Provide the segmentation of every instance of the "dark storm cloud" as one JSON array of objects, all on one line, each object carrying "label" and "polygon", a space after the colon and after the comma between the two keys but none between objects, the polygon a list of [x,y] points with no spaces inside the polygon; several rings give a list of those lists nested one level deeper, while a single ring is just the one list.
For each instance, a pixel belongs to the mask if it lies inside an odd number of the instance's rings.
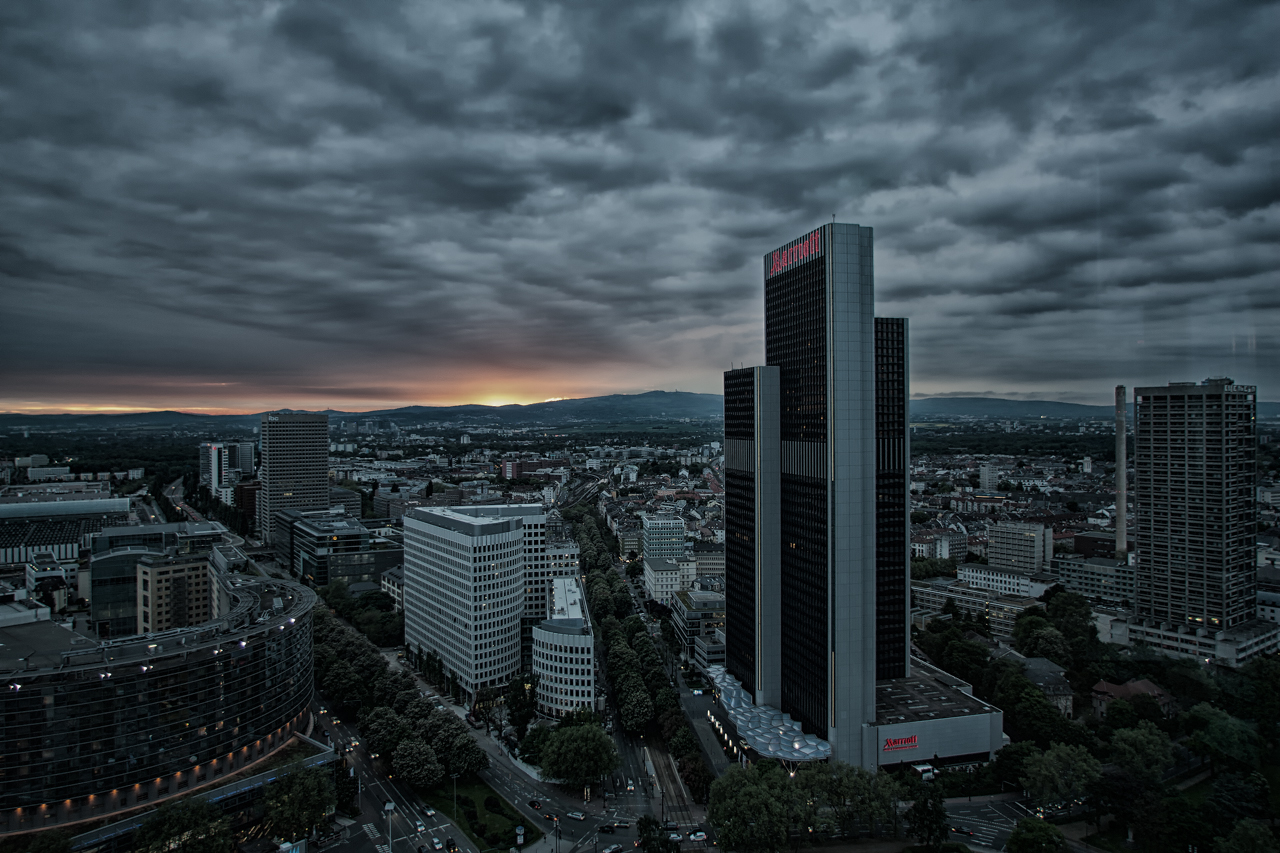
[{"label": "dark storm cloud", "polygon": [[515,382],[528,396],[659,387],[718,391],[720,369],[762,357],[760,255],[835,215],[876,229],[878,312],[911,317],[915,388],[1106,397],[1106,387],[1224,373],[1265,386],[1277,363],[1280,104],[1280,7],[1273,3],[686,4],[327,2],[84,2],[0,7],[0,282],[6,306],[4,407],[119,399],[239,405],[275,400],[425,401],[483,397],[486,383]]}]

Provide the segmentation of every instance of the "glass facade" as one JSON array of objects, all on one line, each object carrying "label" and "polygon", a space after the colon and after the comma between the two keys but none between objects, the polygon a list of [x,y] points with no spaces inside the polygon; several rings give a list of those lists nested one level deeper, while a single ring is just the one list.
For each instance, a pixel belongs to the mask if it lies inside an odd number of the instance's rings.
[{"label": "glass facade", "polygon": [[909,570],[908,501],[909,488],[907,320],[900,318],[875,318],[876,386],[876,680],[906,677],[907,673],[909,634],[908,603]]},{"label": "glass facade", "polygon": [[211,782],[246,765],[284,744],[304,719],[313,694],[311,610],[317,599],[312,591],[288,582],[252,583],[234,587],[220,577],[228,615],[203,625],[97,643],[48,622],[5,628],[4,644],[25,641],[42,644],[31,656],[28,669],[10,674],[0,701],[0,829],[11,831],[88,818],[162,798]]}]

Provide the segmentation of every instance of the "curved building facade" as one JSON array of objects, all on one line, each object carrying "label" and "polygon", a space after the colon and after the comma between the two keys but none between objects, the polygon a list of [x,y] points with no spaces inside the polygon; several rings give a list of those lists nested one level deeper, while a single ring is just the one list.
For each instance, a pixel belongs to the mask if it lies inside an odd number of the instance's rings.
[{"label": "curved building facade", "polygon": [[582,708],[596,710],[594,651],[594,638],[585,602],[585,595],[579,578],[555,578],[552,583],[548,617],[533,629],[533,674],[537,676],[537,710],[542,715],[559,718]]},{"label": "curved building facade", "polygon": [[220,618],[194,626],[100,642],[63,625],[46,621],[0,628],[0,791],[0,832],[22,831],[87,819],[154,802],[221,779],[281,747],[304,722],[314,693],[311,612],[317,596],[307,588],[289,582],[235,579],[219,574],[216,579]]}]

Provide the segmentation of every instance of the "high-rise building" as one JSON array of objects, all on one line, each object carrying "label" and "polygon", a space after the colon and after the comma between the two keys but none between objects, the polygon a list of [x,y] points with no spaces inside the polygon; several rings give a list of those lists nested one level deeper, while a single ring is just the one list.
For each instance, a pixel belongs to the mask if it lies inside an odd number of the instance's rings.
[{"label": "high-rise building", "polygon": [[720,699],[713,718],[734,753],[800,762],[831,757],[868,768],[920,760],[988,761],[1002,743],[1000,711],[974,699],[968,686],[924,662],[911,662],[908,638],[909,530],[908,354],[906,320],[874,318],[872,231],[855,225],[831,223],[764,257],[766,366],[731,370],[725,374],[725,667],[706,667]]},{"label": "high-rise building", "polygon": [[1134,561],[1134,618],[1111,623],[1112,642],[1140,644],[1233,667],[1280,648],[1280,628],[1256,618],[1256,498],[1257,474],[1256,387],[1234,384],[1230,378],[1213,378],[1200,383],[1176,382],[1164,387],[1134,388],[1134,440],[1132,496],[1135,509]]},{"label": "high-rise building", "polygon": [[[863,743],[867,724],[875,720],[877,553],[876,363],[871,229],[833,222],[764,256],[766,369],[745,369],[726,373],[726,468],[738,476],[726,479],[726,506],[754,510],[750,516],[729,509],[726,520],[727,652],[731,674],[742,680],[777,673],[777,707],[793,716],[806,731],[826,740],[837,758],[861,765],[875,743]],[[772,680],[753,684],[743,687],[768,701],[774,686]],[[775,631],[769,588],[777,583],[777,646],[767,637]],[[773,579],[772,535],[777,524],[777,580]],[[734,670],[754,648],[755,667]],[[764,493],[777,470],[777,499]],[[769,399],[776,392],[777,434]],[[744,613],[753,614],[750,629],[737,619]],[[740,643],[735,630],[757,635]]]},{"label": "high-rise building", "polygon": [[[522,532],[520,585],[523,593],[521,613],[514,626],[485,629],[491,632],[502,630],[512,632],[520,652],[516,670],[528,671],[533,663],[534,628],[548,618],[553,583],[558,579],[574,577],[579,573],[579,547],[575,541],[566,537],[563,522],[556,512],[554,517],[540,504],[453,507],[453,512],[472,518],[509,519],[514,521]],[[405,515],[405,602],[407,643],[416,651],[435,651],[429,643],[426,622],[434,618],[434,611],[421,609],[427,599],[424,589],[429,582],[427,573],[438,570],[432,563],[414,557],[413,542],[424,534],[421,524],[411,520],[423,518],[417,514],[428,510],[409,509]],[[511,642],[505,634],[501,637],[491,636],[486,641]]]},{"label": "high-rise building", "polygon": [[1135,613],[1175,624],[1216,629],[1233,628],[1254,618],[1256,593],[1256,521],[1255,496],[1257,484],[1256,387],[1234,385],[1230,379],[1210,379],[1201,384],[1172,382],[1166,387],[1135,388],[1135,500],[1137,512],[1136,546],[1139,556],[1135,595]]},{"label": "high-rise building", "polygon": [[909,671],[910,610],[909,603],[910,572],[909,495],[910,491],[908,321],[903,318],[876,318],[875,323],[876,499],[876,680],[905,677]]},{"label": "high-rise building", "polygon": [[229,478],[229,450],[226,444],[218,442],[206,442],[201,444],[199,448],[200,474],[199,484],[207,487],[212,491],[226,484]]},{"label": "high-rise building", "polygon": [[255,457],[256,446],[255,442],[231,442],[226,444],[228,455],[228,467],[245,475],[252,476],[256,468]]},{"label": "high-rise building", "polygon": [[328,416],[323,414],[273,412],[263,414],[261,422],[261,462],[260,479],[262,486],[256,503],[259,531],[265,542],[274,542],[275,513],[285,509],[314,510],[325,509],[329,507],[328,456]]},{"label": "high-rise building", "polygon": [[525,610],[524,524],[521,516],[489,515],[472,508],[414,508],[404,515],[405,540],[404,599],[406,645],[414,655],[434,654],[465,695],[473,699],[481,688],[504,686],[521,668],[521,617]]},{"label": "high-rise building", "polygon": [[1040,524],[1016,522],[998,522],[988,529],[988,564],[994,568],[1031,574],[1049,568],[1053,555],[1053,531]]}]

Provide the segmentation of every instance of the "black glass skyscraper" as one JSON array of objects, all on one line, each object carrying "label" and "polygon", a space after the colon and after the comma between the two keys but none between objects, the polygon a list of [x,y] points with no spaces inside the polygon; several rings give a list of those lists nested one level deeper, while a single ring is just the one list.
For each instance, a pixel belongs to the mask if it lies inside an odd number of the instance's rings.
[{"label": "black glass skyscraper", "polygon": [[[874,767],[875,747],[867,724],[874,722],[876,673],[906,674],[906,323],[886,320],[880,335],[874,320],[872,230],[832,222],[764,256],[766,367],[730,371],[725,378],[726,434],[726,667],[761,704],[771,704],[792,715],[808,731],[830,741],[835,758]],[[877,642],[883,636],[886,658],[883,667],[877,662]],[[884,531],[882,554],[877,551],[878,531]]]}]

